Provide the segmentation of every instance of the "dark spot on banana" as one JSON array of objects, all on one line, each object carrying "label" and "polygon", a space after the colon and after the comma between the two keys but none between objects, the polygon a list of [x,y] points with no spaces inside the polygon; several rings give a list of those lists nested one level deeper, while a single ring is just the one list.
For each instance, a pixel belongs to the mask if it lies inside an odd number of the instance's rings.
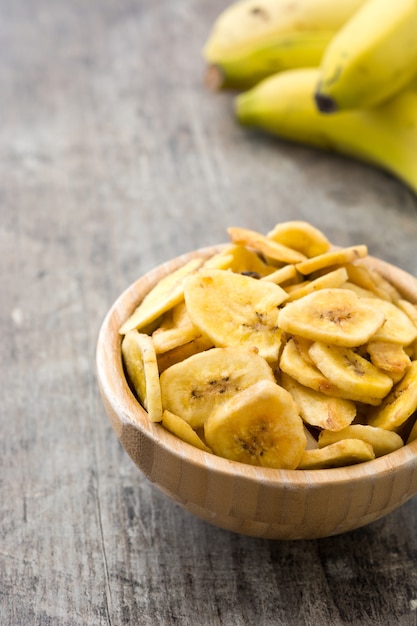
[{"label": "dark spot on banana", "polygon": [[244,271],[240,273],[244,276],[246,276],[251,277],[255,279],[260,279],[261,277],[261,276],[258,272],[252,271]]},{"label": "dark spot on banana", "polygon": [[264,20],[264,21],[268,21],[270,20],[270,16],[269,14],[264,8],[260,7],[254,7],[250,10],[251,14]]}]

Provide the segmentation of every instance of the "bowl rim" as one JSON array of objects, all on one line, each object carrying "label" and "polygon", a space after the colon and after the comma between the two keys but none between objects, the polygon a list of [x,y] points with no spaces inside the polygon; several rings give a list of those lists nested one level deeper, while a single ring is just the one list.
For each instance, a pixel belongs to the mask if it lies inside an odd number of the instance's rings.
[{"label": "bowl rim", "polygon": [[[372,460],[348,466],[308,470],[292,469],[277,469],[251,465],[223,458],[195,447],[179,438],[167,430],[159,423],[150,422],[146,413],[131,390],[124,374],[120,347],[122,337],[117,330],[157,281],[194,257],[209,257],[222,250],[228,243],[202,248],[180,255],[153,268],[131,283],[114,301],[103,320],[98,334],[96,350],[96,371],[101,396],[112,408],[116,421],[111,423],[119,438],[124,427],[132,427],[169,453],[182,461],[217,474],[235,478],[239,476],[247,480],[274,486],[281,484],[291,488],[307,488],[356,482],[365,479],[376,479],[400,470],[414,470],[417,466],[417,439],[392,452]],[[365,262],[379,271],[406,297],[417,304],[417,279],[407,272],[383,260],[368,255]]]}]

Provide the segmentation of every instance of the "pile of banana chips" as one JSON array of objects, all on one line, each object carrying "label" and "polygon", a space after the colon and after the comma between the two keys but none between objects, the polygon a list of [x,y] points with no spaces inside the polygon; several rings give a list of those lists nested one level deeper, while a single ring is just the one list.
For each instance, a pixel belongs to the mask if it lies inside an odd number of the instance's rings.
[{"label": "pile of banana chips", "polygon": [[176,436],[204,451],[235,461],[263,467],[286,469],[315,469],[345,466],[370,460],[396,450],[417,437],[417,306],[403,297],[386,279],[364,262],[368,247],[361,245],[335,249],[321,231],[305,221],[282,222],[266,235],[243,228],[228,228],[230,243],[209,259],[195,258],[159,281],[120,329],[123,361],[129,384],[152,422],[159,422]]}]

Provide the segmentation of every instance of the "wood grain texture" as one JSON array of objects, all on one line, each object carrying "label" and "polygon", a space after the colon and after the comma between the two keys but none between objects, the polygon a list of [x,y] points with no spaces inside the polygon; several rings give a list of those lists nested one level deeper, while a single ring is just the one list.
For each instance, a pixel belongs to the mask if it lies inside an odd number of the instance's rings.
[{"label": "wood grain texture", "polygon": [[277,542],[247,538],[214,528],[186,512],[163,496],[141,475],[117,441],[99,398],[94,361],[98,329],[111,303],[132,281],[156,265],[185,252],[223,241],[227,225],[236,225],[266,231],[284,219],[306,219],[317,225],[339,246],[366,242],[371,253],[416,275],[417,199],[399,182],[377,170],[355,162],[273,140],[237,127],[232,114],[233,95],[208,93],[202,84],[203,66],[200,50],[211,24],[226,2],[218,0],[54,0],[0,0],[0,107],[0,333],[1,400],[0,411],[0,624],[7,626],[195,625],[196,621],[207,626],[351,624],[415,624],[417,619],[417,503],[415,497],[395,512],[365,528],[335,538],[296,542]]}]

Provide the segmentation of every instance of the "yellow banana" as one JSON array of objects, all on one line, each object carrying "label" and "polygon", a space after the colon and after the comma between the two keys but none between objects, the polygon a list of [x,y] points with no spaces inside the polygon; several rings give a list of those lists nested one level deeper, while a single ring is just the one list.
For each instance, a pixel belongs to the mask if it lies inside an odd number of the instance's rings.
[{"label": "yellow banana", "polygon": [[401,92],[388,101],[376,108],[340,112],[330,115],[319,112],[314,103],[314,94],[319,72],[316,68],[289,70],[268,78],[250,90],[236,97],[235,106],[237,119],[244,125],[256,127],[285,139],[350,156],[377,166],[395,175],[407,184],[417,193],[417,81],[412,82]]},{"label": "yellow banana", "polygon": [[249,88],[265,77],[288,68],[318,66],[325,49],[336,32],[364,2],[364,0],[338,0],[334,2],[327,0],[295,0],[291,2],[287,0],[241,0],[232,4],[221,13],[215,22],[204,47],[203,54],[209,66],[206,78],[207,85],[212,88]]},{"label": "yellow banana", "polygon": [[324,54],[320,66],[320,73],[315,97],[318,108],[324,112],[377,106],[406,85],[417,73],[417,0],[369,0],[344,24],[332,40]]}]

